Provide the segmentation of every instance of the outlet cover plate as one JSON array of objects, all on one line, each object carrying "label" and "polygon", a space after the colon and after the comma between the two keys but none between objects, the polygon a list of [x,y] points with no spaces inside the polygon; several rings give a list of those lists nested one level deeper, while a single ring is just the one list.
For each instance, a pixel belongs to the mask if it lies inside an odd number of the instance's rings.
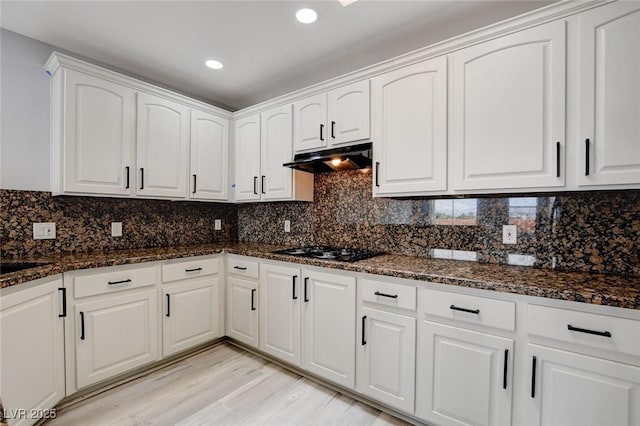
[{"label": "outlet cover plate", "polygon": [[285,220],[284,223],[284,231],[286,232],[290,232],[291,223],[290,220]]},{"label": "outlet cover plate", "polygon": [[33,223],[33,240],[50,239],[56,239],[56,223]]},{"label": "outlet cover plate", "polygon": [[214,222],[214,230],[221,230],[222,228],[221,219],[215,219]]},{"label": "outlet cover plate", "polygon": [[111,236],[114,237],[122,237],[122,222],[111,222]]},{"label": "outlet cover plate", "polygon": [[517,244],[517,226],[515,225],[503,225],[503,244]]}]

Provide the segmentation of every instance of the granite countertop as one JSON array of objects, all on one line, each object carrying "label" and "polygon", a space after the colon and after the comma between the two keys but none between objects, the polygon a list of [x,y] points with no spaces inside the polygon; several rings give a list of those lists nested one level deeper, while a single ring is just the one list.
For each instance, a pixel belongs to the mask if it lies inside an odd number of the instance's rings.
[{"label": "granite countertop", "polygon": [[[353,263],[297,257],[271,253],[285,247],[272,245],[244,243],[222,243],[106,252],[92,252],[66,255],[43,259],[20,259],[21,262],[51,262],[45,265],[0,276],[0,288],[7,287],[67,271],[214,254],[221,252],[349,271],[366,273],[503,292],[635,309],[640,309],[640,277],[624,277],[576,272],[566,272],[528,267],[491,264],[396,255],[383,255]],[[2,261],[10,264],[11,259]]]}]

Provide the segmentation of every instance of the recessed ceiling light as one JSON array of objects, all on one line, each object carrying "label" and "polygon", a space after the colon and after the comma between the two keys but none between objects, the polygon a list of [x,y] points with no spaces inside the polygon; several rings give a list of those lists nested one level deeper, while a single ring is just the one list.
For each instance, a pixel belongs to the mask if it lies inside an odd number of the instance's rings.
[{"label": "recessed ceiling light", "polygon": [[317,13],[312,9],[307,8],[303,8],[303,9],[298,10],[296,14],[296,18],[299,22],[303,23],[308,24],[315,22],[317,19]]},{"label": "recessed ceiling light", "polygon": [[343,7],[345,7],[357,1],[358,0],[339,0],[339,1]]},{"label": "recessed ceiling light", "polygon": [[223,64],[219,61],[215,60],[209,60],[205,61],[205,63],[206,66],[212,69],[219,69],[223,68]]}]

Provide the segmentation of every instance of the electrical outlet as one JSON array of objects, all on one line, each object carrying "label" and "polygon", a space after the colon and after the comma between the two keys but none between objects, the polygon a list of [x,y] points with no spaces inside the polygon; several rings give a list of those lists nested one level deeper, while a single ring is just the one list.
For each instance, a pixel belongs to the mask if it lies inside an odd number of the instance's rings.
[{"label": "electrical outlet", "polygon": [[221,230],[222,228],[221,219],[215,219],[214,224],[214,230]]},{"label": "electrical outlet", "polygon": [[56,239],[56,223],[33,223],[33,240],[50,239]]},{"label": "electrical outlet", "polygon": [[503,244],[517,244],[517,226],[515,225],[503,225]]},{"label": "electrical outlet", "polygon": [[291,225],[290,220],[285,220],[284,223],[284,231],[286,232],[290,232],[290,227]]},{"label": "electrical outlet", "polygon": [[111,236],[114,237],[122,237],[122,222],[111,222]]}]

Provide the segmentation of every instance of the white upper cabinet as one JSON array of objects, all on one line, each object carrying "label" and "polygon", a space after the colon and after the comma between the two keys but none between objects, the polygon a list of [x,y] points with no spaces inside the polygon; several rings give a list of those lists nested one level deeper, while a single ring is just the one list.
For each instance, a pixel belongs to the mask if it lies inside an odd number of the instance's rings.
[{"label": "white upper cabinet", "polygon": [[185,198],[187,190],[187,159],[189,139],[189,107],[160,97],[142,93],[138,93],[137,114],[138,125],[137,132],[137,152],[138,180],[137,193],[144,196],[178,198]]},{"label": "white upper cabinet", "polygon": [[[52,192],[92,193],[106,195],[128,195],[132,194],[134,166],[132,162],[135,133],[135,92],[131,89],[106,80],[67,69],[64,74],[64,105],[62,109],[64,118],[63,135],[53,133],[52,157],[62,156],[63,166],[57,176],[52,175]],[[54,164],[54,169],[60,166]]]},{"label": "white upper cabinet", "polygon": [[228,168],[229,120],[208,113],[193,109],[191,113],[191,157],[190,161],[191,171],[191,185],[189,197],[195,199],[218,200],[224,201],[228,199]]},{"label": "white upper cabinet", "polygon": [[235,199],[239,201],[252,200],[259,200],[260,198],[260,147],[260,114],[237,120],[234,124],[235,176]]},{"label": "white upper cabinet", "polygon": [[389,195],[422,195],[427,193],[442,192],[447,189],[447,57],[439,57],[386,73],[372,79],[372,111],[374,154],[374,196]]},{"label": "white upper cabinet", "polygon": [[343,144],[360,140],[365,140],[370,138],[370,87],[369,80],[364,80],[359,82],[353,83],[333,90],[328,93],[328,137],[331,145],[336,145]]},{"label": "white upper cabinet", "polygon": [[580,93],[580,127],[579,154],[576,163],[579,186],[598,185],[615,185],[640,184],[640,5],[636,2],[617,2],[584,13],[579,17]]},{"label": "white upper cabinet", "polygon": [[458,51],[450,56],[452,68],[451,141],[451,189],[456,191],[509,189],[518,188],[563,187],[565,180],[564,158],[565,146],[565,68],[566,56],[565,21],[559,21],[542,25],[489,41]]},{"label": "white upper cabinet", "polygon": [[293,104],[293,113],[295,118],[294,125],[294,150],[297,152],[308,150],[323,148],[327,146],[327,130],[326,126],[327,118],[327,95],[324,93],[298,101]]},{"label": "white upper cabinet", "polygon": [[272,109],[261,114],[261,166],[262,170],[261,181],[261,198],[266,200],[291,199],[293,192],[293,170],[282,165],[292,160],[292,117],[291,104]]}]

